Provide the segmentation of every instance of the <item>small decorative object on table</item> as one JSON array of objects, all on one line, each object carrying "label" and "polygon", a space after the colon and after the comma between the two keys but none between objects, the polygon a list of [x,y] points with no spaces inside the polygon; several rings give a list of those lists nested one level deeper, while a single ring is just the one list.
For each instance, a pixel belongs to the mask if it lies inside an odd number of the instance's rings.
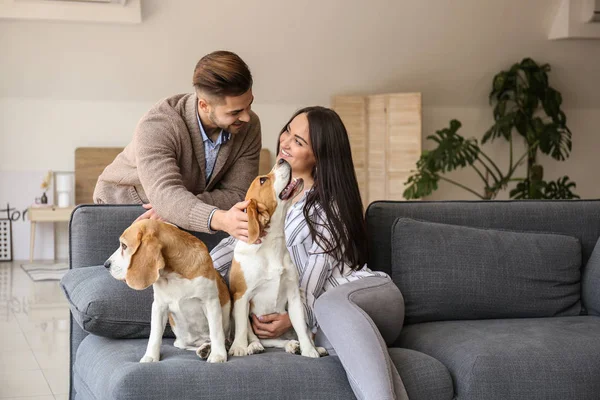
[{"label": "small decorative object on table", "polygon": [[[48,171],[43,180],[41,186],[42,191],[43,189],[43,193],[40,199],[39,203],[43,204],[47,204],[48,203],[48,199],[46,193],[47,189],[48,190],[51,183],[52,175],[53,177],[52,171]],[[37,204],[37,200],[36,198],[36,202]]]}]

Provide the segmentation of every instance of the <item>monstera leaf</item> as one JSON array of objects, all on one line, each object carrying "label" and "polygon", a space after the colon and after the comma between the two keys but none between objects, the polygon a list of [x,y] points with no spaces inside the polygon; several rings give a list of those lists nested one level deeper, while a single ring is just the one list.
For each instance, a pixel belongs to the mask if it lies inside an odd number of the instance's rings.
[{"label": "monstera leaf", "polygon": [[431,140],[439,144],[435,149],[423,154],[424,161],[424,165],[431,173],[443,172],[447,172],[473,164],[478,157],[479,149],[476,139],[466,139],[456,133],[461,126],[460,122],[456,120],[452,120],[449,127],[437,131],[435,135],[428,136],[427,139]]}]

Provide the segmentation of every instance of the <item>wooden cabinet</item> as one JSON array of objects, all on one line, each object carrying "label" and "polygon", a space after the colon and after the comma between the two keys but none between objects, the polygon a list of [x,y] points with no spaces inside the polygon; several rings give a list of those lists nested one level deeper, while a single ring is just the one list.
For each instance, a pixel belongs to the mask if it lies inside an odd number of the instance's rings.
[{"label": "wooden cabinet", "polygon": [[421,136],[422,126],[421,93],[397,93],[366,96],[335,96],[332,102],[334,110],[340,115],[348,131],[356,173],[364,206],[376,200],[402,200],[406,182],[421,155]]}]

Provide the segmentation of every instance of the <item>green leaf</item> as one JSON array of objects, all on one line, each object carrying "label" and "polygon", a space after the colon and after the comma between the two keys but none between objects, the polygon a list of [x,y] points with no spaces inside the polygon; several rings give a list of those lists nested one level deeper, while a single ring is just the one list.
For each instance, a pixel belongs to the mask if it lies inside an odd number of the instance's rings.
[{"label": "green leaf", "polygon": [[428,156],[424,159],[424,163],[429,171],[436,173],[441,172],[447,172],[473,164],[477,159],[480,150],[475,139],[466,139],[456,132],[461,127],[461,123],[456,120],[451,120],[449,128],[445,128],[437,131],[435,135],[428,136],[428,139],[433,141],[438,144],[437,148],[430,150]]},{"label": "green leaf", "polygon": [[514,123],[514,125],[517,131],[521,136],[526,137],[527,137],[528,123],[528,119],[523,113],[519,112],[517,112],[515,116]]},{"label": "green leaf", "polygon": [[511,199],[541,199],[545,198],[544,191],[546,184],[543,180],[537,181],[530,181],[529,179],[525,179],[518,183],[515,188],[510,191],[509,195]]},{"label": "green leaf", "polygon": [[542,99],[542,105],[545,112],[548,116],[554,120],[556,120],[557,116],[560,111],[560,106],[562,103],[562,97],[560,93],[549,86],[546,90]]},{"label": "green leaf", "polygon": [[494,119],[497,120],[504,116],[506,111],[506,107],[507,101],[506,99],[500,99],[494,108]]},{"label": "green leaf", "polygon": [[495,76],[493,80],[493,92],[499,92],[503,89],[506,82],[507,74],[506,72],[502,71]]},{"label": "green leaf", "polygon": [[521,61],[520,66],[522,69],[537,70],[540,68],[536,62],[530,58],[526,58]]},{"label": "green leaf", "polygon": [[576,188],[576,184],[574,182],[570,181],[568,176],[563,176],[565,177],[560,178],[555,181],[548,182],[545,188],[544,193],[546,199],[578,199],[581,197],[572,191]]},{"label": "green leaf", "polygon": [[482,144],[485,144],[488,140],[492,141],[497,138],[502,137],[508,140],[515,124],[515,118],[518,112],[510,112],[497,120],[494,124],[484,135],[482,139]]},{"label": "green leaf", "polygon": [[409,177],[405,184],[407,186],[403,194],[404,198],[408,200],[413,199],[418,199],[429,195],[438,188],[439,176],[425,169],[417,171],[413,171],[415,173]]},{"label": "green leaf", "polygon": [[546,154],[559,161],[564,161],[569,157],[572,145],[571,136],[571,132],[552,122],[545,125],[543,132],[539,137],[539,147],[542,153]]}]

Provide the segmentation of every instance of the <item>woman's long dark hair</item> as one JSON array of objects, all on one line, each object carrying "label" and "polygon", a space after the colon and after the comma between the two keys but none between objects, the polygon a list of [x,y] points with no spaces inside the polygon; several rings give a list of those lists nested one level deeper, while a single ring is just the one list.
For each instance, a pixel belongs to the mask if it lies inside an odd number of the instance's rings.
[{"label": "woman's long dark hair", "polygon": [[[336,112],[325,107],[313,106],[298,110],[280,132],[280,136],[298,114],[306,113],[309,125],[309,133],[316,164],[312,172],[314,181],[313,190],[309,192],[303,210],[313,241],[318,241],[325,253],[332,255],[337,261],[349,264],[353,270],[361,269],[367,261],[368,255],[366,226],[363,214],[363,207],[354,168],[348,135],[342,120]],[[324,214],[323,218],[319,218],[311,211],[320,208]],[[318,231],[317,227],[322,227],[329,233],[328,238]],[[277,145],[277,154],[279,154],[279,139]]]}]

